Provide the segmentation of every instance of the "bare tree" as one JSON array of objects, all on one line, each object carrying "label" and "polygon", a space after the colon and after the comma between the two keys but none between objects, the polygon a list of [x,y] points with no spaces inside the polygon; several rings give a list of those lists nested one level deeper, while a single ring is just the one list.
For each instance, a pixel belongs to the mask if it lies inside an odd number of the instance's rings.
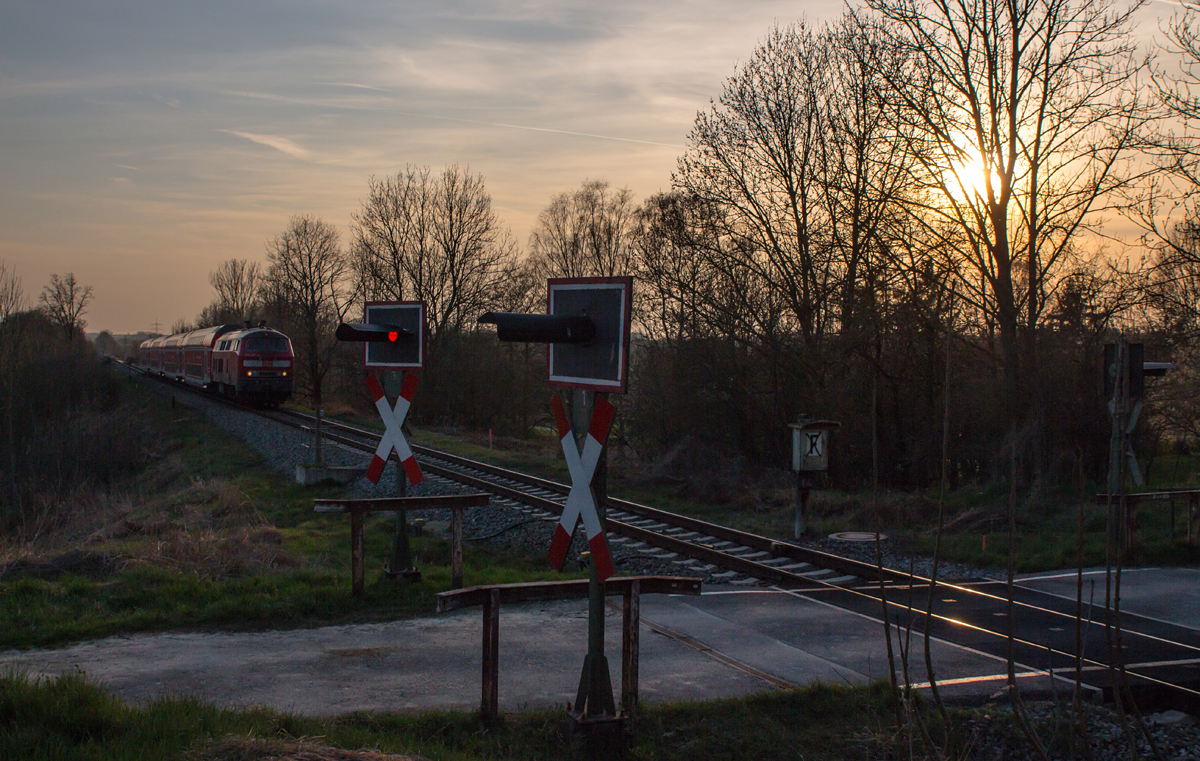
[{"label": "bare tree", "polygon": [[350,307],[349,261],[340,246],[339,234],[333,226],[313,215],[295,215],[290,220],[287,229],[267,244],[268,270],[264,279],[264,297],[285,321],[299,355],[297,363],[303,370],[309,398],[316,407],[322,404],[322,383],[331,366],[337,344],[333,334]]},{"label": "bare tree", "polygon": [[634,274],[635,259],[631,247],[637,209],[632,200],[632,193],[628,188],[612,189],[605,180],[585,180],[578,190],[556,194],[539,216],[529,240],[529,252],[541,277],[608,277]]},{"label": "bare tree", "polygon": [[515,266],[516,246],[494,211],[482,175],[472,175],[468,170],[451,164],[435,177],[428,168],[408,167],[393,177],[369,180],[369,195],[352,223],[353,261],[360,295],[365,298],[425,301],[432,348],[435,352],[443,334],[458,330],[490,307],[497,291],[503,287],[505,275]]},{"label": "bare tree", "polygon": [[251,319],[258,297],[263,276],[259,264],[243,259],[229,259],[222,262],[209,276],[209,281],[216,293],[216,298],[204,315],[203,324],[214,324]]},{"label": "bare tree", "polygon": [[14,314],[24,310],[25,302],[20,278],[4,262],[0,260],[0,325]]},{"label": "bare tree", "polygon": [[1184,4],[1184,12],[1172,18],[1164,30],[1166,40],[1161,49],[1178,66],[1158,69],[1152,75],[1154,91],[1163,109],[1156,130],[1148,134],[1143,147],[1154,159],[1159,170],[1137,199],[1134,217],[1144,228],[1158,253],[1159,262],[1169,265],[1198,260],[1194,241],[1196,220],[1200,219],[1200,209],[1195,200],[1195,190],[1200,187],[1200,141],[1194,129],[1200,121],[1200,18],[1196,6]]},{"label": "bare tree", "polygon": [[[1130,18],[1144,0],[1120,8],[1114,0],[864,0],[882,18],[895,44],[906,53],[903,65],[876,66],[900,105],[891,114],[917,161],[912,178],[926,189],[925,202],[908,204],[915,218],[932,238],[941,241],[974,276],[964,277],[960,293],[994,318],[999,330],[1007,404],[1014,415],[1024,370],[1036,368],[1034,335],[1061,271],[1069,264],[1084,233],[1101,234],[1101,213],[1120,204],[1116,192],[1128,186],[1134,176],[1126,162],[1132,158],[1140,128],[1148,115],[1137,94],[1138,75],[1145,65],[1130,34]],[[864,24],[877,23],[863,12],[853,11]]]},{"label": "bare tree", "polygon": [[24,330],[12,317],[25,309],[25,301],[20,279],[4,262],[0,260],[0,384],[5,402],[4,445],[8,452],[5,464],[8,473],[9,489],[5,489],[5,497],[11,496],[13,509],[18,509],[20,502],[19,498],[15,409],[15,403],[18,368],[18,360],[23,350],[25,341]]},{"label": "bare tree", "polygon": [[25,311],[25,298],[16,269],[8,269],[8,265],[0,260],[0,326],[15,313]]},{"label": "bare tree", "polygon": [[101,354],[110,355],[116,355],[119,349],[117,341],[109,331],[105,330],[100,332],[95,341],[96,348]]},{"label": "bare tree", "polygon": [[826,329],[831,280],[824,237],[828,232],[829,212],[819,201],[820,141],[826,126],[816,90],[827,65],[827,51],[808,27],[798,25],[774,29],[737,73],[727,81],[720,99],[706,112],[699,113],[689,138],[690,150],[680,160],[673,180],[678,189],[722,210],[710,218],[723,226],[719,236],[730,243],[710,250],[715,266],[744,283],[751,293],[764,290],[778,294],[788,307],[781,324],[773,313],[747,315],[750,327],[767,341],[772,333],[797,331],[806,346],[814,345]]},{"label": "bare tree", "polygon": [[21,503],[17,481],[17,450],[16,401],[17,361],[24,344],[24,332],[10,319],[14,314],[24,311],[25,299],[16,270],[10,270],[4,262],[0,262],[0,389],[4,390],[5,409],[4,444],[8,452],[5,464],[8,474],[8,485],[10,489],[5,490],[5,498],[11,495],[13,510]]},{"label": "bare tree", "polygon": [[52,273],[50,282],[39,296],[39,305],[53,323],[62,330],[68,342],[73,341],[75,336],[82,333],[87,323],[81,318],[92,295],[92,287],[79,285],[73,273],[68,273],[65,277]]}]

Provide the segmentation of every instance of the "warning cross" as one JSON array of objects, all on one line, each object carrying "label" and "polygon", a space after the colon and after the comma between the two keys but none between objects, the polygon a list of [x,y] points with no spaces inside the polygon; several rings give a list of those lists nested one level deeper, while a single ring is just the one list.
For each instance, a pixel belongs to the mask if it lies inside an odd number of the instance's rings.
[{"label": "warning cross", "polygon": [[549,554],[551,562],[557,570],[561,570],[577,523],[581,517],[585,528],[594,565],[601,583],[614,573],[608,547],[590,484],[600,458],[616,409],[605,399],[598,395],[582,454],[578,450],[561,398],[556,393],[552,400],[552,406],[559,435],[571,478],[572,484],[560,521],[556,528]]},{"label": "warning cross", "polygon": [[394,447],[411,484],[416,485],[422,481],[423,477],[415,458],[403,434],[401,427],[409,410],[418,382],[417,377],[411,373],[407,375],[394,408],[389,403],[380,383],[374,373],[368,373],[367,383],[385,426],[385,432],[365,476],[373,483],[378,483],[387,459]]}]

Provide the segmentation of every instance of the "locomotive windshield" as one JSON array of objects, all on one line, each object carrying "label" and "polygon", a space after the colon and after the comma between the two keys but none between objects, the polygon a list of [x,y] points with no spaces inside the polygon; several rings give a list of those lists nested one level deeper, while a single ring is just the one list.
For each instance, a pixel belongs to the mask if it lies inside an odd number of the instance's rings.
[{"label": "locomotive windshield", "polygon": [[253,336],[248,338],[244,339],[242,348],[248,352],[272,352],[285,353],[289,351],[287,338],[270,336]]}]

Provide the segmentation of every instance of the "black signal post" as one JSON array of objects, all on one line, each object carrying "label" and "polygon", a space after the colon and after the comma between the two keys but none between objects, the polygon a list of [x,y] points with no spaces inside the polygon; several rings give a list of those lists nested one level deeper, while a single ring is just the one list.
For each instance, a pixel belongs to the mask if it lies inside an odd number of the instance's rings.
[{"label": "black signal post", "polygon": [[[419,337],[413,330],[391,324],[359,323],[340,323],[334,335],[340,341],[400,345],[407,345],[416,341]],[[421,578],[420,572],[413,564],[405,509],[396,511],[396,523],[391,562],[385,569],[385,575],[394,579],[398,577],[417,583]],[[397,463],[397,496],[402,498],[407,496],[408,480],[403,467]]]},{"label": "black signal post", "polygon": [[[608,278],[558,278],[548,280],[548,314],[486,313],[477,322],[495,325],[500,341],[547,344],[548,378],[550,385],[572,389],[570,429],[578,439],[587,435],[599,393],[625,393],[630,332],[632,277]],[[616,710],[604,650],[604,583],[595,558],[590,559],[588,654],[584,662],[576,701],[570,713],[572,733],[586,736],[593,751],[619,746],[622,720],[636,709],[628,704],[624,716]],[[605,515],[607,446],[603,446],[589,483],[602,537]],[[605,576],[612,571],[607,558]]]}]

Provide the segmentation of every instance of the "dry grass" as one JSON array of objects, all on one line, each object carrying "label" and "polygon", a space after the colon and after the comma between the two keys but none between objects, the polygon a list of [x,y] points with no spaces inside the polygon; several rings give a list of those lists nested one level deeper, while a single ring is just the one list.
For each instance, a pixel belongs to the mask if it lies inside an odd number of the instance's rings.
[{"label": "dry grass", "polygon": [[284,535],[267,521],[249,498],[231,481],[220,478],[195,479],[180,483],[178,470],[168,462],[150,474],[150,487],[164,481],[177,486],[140,500],[128,493],[106,494],[84,489],[38,512],[44,518],[24,532],[0,542],[0,567],[26,566],[53,570],[61,557],[78,554],[79,550],[111,559],[111,566],[146,565],[221,577],[300,566],[303,561],[283,548]]},{"label": "dry grass", "polygon": [[189,755],[187,761],[427,761],[421,756],[382,753],[374,750],[340,750],[321,743],[318,738],[301,738],[296,740],[271,739],[251,737],[226,736]]}]

